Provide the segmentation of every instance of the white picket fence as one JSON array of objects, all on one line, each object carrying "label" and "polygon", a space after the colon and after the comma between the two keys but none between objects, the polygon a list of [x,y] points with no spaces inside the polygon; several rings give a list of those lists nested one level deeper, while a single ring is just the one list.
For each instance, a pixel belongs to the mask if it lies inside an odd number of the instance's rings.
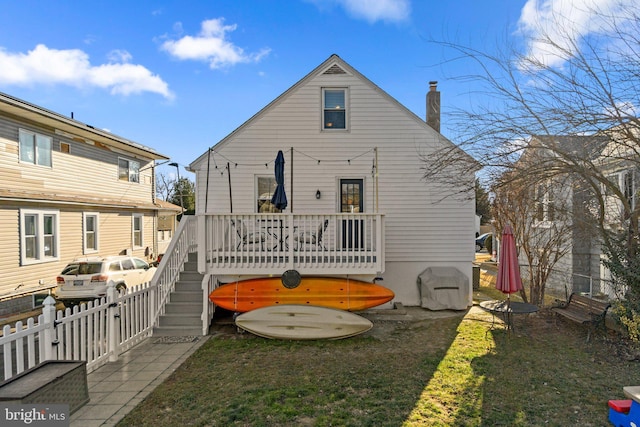
[{"label": "white picket fence", "polygon": [[69,309],[56,311],[54,299],[50,296],[45,299],[42,314],[35,319],[30,317],[25,324],[19,320],[12,331],[11,325],[4,326],[0,342],[5,380],[10,378],[46,360],[80,360],[87,361],[87,372],[91,372],[110,361],[116,361],[120,354],[151,335],[159,298],[162,293],[158,285],[147,284],[130,288],[126,294],[119,294],[113,285],[108,288],[107,297]]},{"label": "white picket fence", "polygon": [[[27,320],[26,324],[20,321],[13,328],[9,325],[4,326],[0,344],[2,355],[2,369],[6,380],[46,360],[82,360],[87,362],[87,373],[109,362],[117,361],[120,354],[152,335],[153,329],[168,302],[176,281],[190,253],[197,251],[197,224],[194,217],[184,216],[151,282],[127,289],[127,293],[119,294],[112,283],[107,290],[107,297],[69,309],[56,311],[56,301],[50,296],[45,299],[41,316]],[[210,292],[208,281],[202,285],[205,292]]]}]

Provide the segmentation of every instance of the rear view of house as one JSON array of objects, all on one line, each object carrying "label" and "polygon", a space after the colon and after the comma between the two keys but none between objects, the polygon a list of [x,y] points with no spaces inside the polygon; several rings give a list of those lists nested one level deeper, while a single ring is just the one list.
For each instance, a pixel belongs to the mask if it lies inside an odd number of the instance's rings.
[{"label": "rear view of house", "polygon": [[[457,186],[423,180],[425,162],[434,151],[454,145],[439,133],[439,94],[433,81],[428,103],[429,123],[414,114],[336,55],[332,55],[306,76],[193,162],[189,168],[196,173],[199,270],[223,283],[254,276],[281,276],[286,270],[295,270],[303,276],[340,276],[370,281],[381,277],[381,284],[395,292],[395,301],[408,305],[420,305],[418,278],[424,270],[434,267],[451,267],[467,278],[469,305],[471,301],[472,262],[474,258],[475,205],[473,194],[463,190],[473,188],[474,176],[460,176]],[[284,187],[288,204],[280,210],[271,200],[278,183],[274,175],[275,159],[280,150],[284,158]]]},{"label": "rear view of house", "polygon": [[77,257],[88,256],[114,255],[128,253],[151,261],[158,254],[157,226],[159,209],[154,196],[154,166],[156,161],[168,158],[147,147],[7,95],[0,93],[0,233],[0,308],[0,314],[31,308],[32,304],[31,293],[47,291],[56,285],[56,277],[67,263]]}]

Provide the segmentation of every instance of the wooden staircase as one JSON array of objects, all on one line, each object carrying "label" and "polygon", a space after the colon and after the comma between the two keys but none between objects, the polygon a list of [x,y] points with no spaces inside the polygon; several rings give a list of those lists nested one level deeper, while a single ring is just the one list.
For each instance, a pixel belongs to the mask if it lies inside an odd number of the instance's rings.
[{"label": "wooden staircase", "polygon": [[203,275],[197,272],[197,253],[192,253],[185,264],[184,269],[180,274],[175,286],[175,290],[171,293],[170,302],[166,304],[164,314],[159,317],[159,326],[153,328],[153,336],[202,336],[202,319],[201,319],[203,307],[202,284]]}]

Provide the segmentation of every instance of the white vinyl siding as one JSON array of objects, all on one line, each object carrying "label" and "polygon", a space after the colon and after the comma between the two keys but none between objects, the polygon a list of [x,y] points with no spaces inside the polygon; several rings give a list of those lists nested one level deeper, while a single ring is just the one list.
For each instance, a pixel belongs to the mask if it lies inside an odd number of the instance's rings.
[{"label": "white vinyl siding", "polygon": [[[279,149],[285,153],[285,187],[292,213],[339,212],[339,178],[364,178],[364,212],[385,214],[386,261],[431,263],[436,262],[471,262],[474,256],[475,214],[473,195],[460,195],[460,189],[422,180],[422,157],[428,158],[430,152],[451,143],[378,89],[354,75],[331,76],[320,74],[306,81],[251,120],[250,125],[241,128],[213,150],[210,156],[208,179],[209,196],[205,197],[208,163],[206,154],[194,165],[197,170],[197,213],[203,213],[206,202],[208,213],[229,213],[231,196],[234,213],[255,213],[254,175],[265,175],[265,163],[273,161]],[[318,118],[322,116],[322,88],[348,87],[348,114],[349,132],[326,132],[317,128]],[[231,189],[227,171],[216,170],[214,165],[226,164],[227,160],[239,164],[231,170]],[[378,177],[371,173],[378,148]],[[473,188],[473,176],[469,176],[469,188]],[[321,199],[314,197],[319,189],[321,193]],[[293,169],[293,189],[290,175]]]},{"label": "white vinyl siding", "polygon": [[25,265],[46,262],[54,261],[58,259],[59,249],[59,211],[55,210],[20,209],[20,231],[21,253],[21,265]]},{"label": "white vinyl siding", "polygon": [[99,213],[87,213],[83,213],[83,240],[84,244],[83,253],[86,254],[94,253],[98,252],[99,248],[99,232],[98,228],[99,220]]}]

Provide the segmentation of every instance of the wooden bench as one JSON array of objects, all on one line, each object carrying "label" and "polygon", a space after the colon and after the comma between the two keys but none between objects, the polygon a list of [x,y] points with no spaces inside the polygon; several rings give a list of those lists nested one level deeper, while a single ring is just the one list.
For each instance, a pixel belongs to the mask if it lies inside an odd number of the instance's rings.
[{"label": "wooden bench", "polygon": [[596,327],[598,323],[602,323],[604,330],[606,330],[605,320],[607,312],[611,305],[609,302],[595,299],[572,292],[568,301],[557,307],[553,307],[552,311],[569,319],[578,323],[585,324],[589,324],[590,327],[587,336],[587,342],[589,341],[591,332]]}]

